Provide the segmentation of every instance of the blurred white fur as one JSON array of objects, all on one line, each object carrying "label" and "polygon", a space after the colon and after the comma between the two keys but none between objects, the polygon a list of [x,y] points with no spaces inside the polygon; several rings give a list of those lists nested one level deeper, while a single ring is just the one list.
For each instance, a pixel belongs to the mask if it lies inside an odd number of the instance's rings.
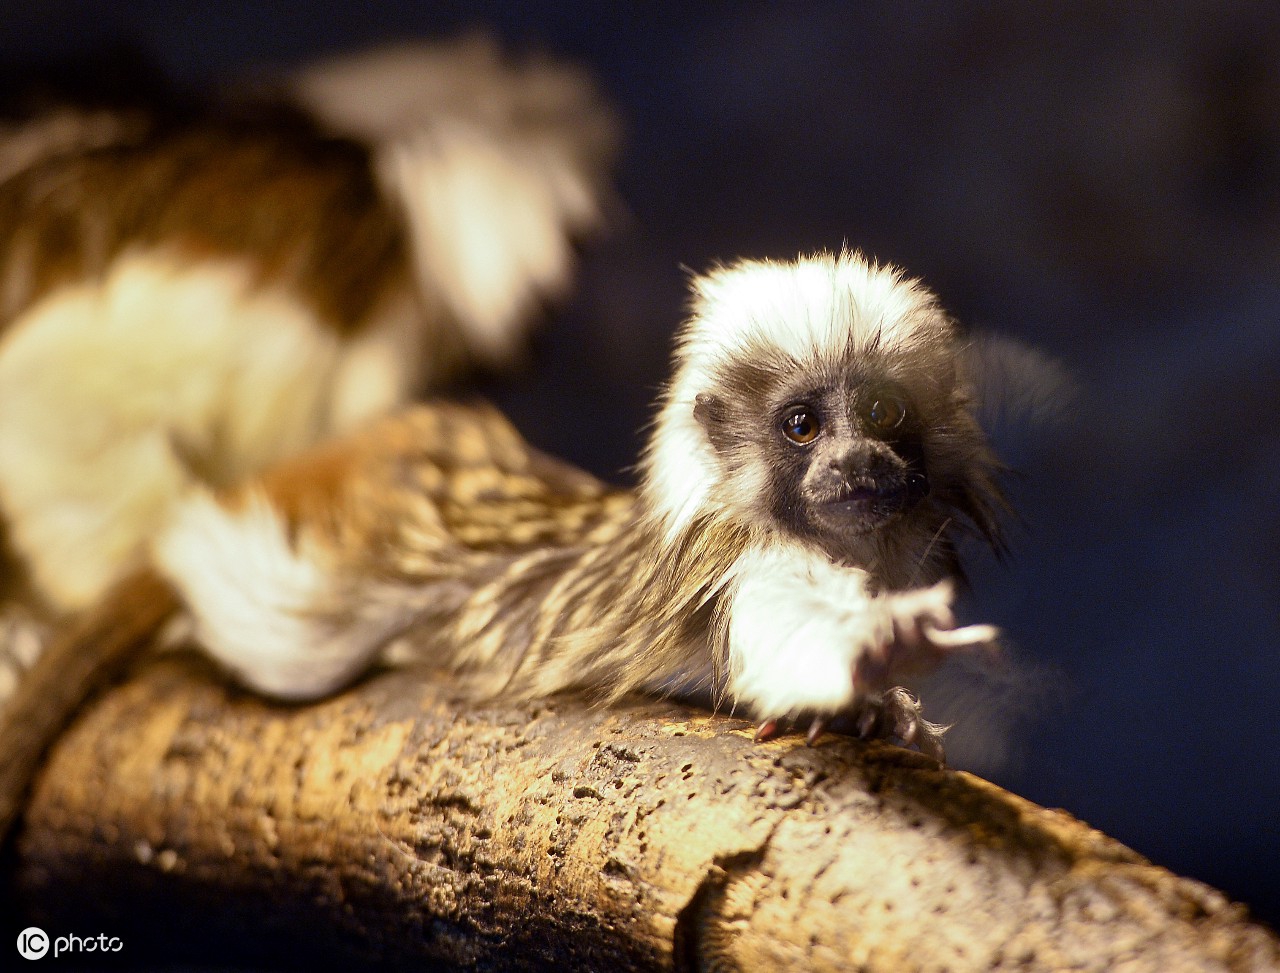
[{"label": "blurred white fur", "polygon": [[317,329],[308,310],[289,293],[251,285],[252,268],[236,261],[193,263],[163,252],[136,253],[118,259],[102,281],[89,280],[55,291],[18,319],[0,340],[0,498],[14,547],[24,554],[35,585],[52,603],[65,609],[89,605],[120,572],[141,563],[148,535],[163,521],[173,500],[204,479],[227,484],[279,457],[297,451],[325,432],[339,354],[338,335]]},{"label": "blurred white fur", "polygon": [[180,584],[199,644],[253,690],[281,699],[304,700],[328,695],[352,680],[410,616],[413,608],[405,602],[388,611],[384,605],[350,603],[328,564],[323,546],[314,543],[306,531],[295,538],[263,494],[248,492],[233,510],[202,490],[177,508],[171,526],[157,542],[156,561],[160,569]]},{"label": "blurred white fur", "polygon": [[520,323],[545,300],[561,297],[568,287],[574,263],[573,241],[599,229],[610,201],[606,179],[619,136],[616,120],[583,71],[547,59],[509,60],[489,37],[478,35],[450,44],[404,44],[315,65],[296,74],[291,87],[300,101],[335,131],[375,145],[375,165],[383,183],[402,208],[412,234],[415,267],[422,290],[438,293],[463,323],[475,351],[486,361],[504,363],[520,349]]}]

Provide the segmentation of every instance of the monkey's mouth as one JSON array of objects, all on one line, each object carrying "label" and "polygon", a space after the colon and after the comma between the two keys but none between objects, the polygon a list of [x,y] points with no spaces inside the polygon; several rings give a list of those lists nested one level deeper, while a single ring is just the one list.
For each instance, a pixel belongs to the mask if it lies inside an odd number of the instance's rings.
[{"label": "monkey's mouth", "polygon": [[845,491],[820,506],[819,513],[823,520],[833,525],[874,527],[896,514],[905,506],[907,497],[905,485],[882,487],[860,487]]},{"label": "monkey's mouth", "polygon": [[816,516],[829,529],[862,533],[875,530],[914,504],[928,492],[927,482],[923,477],[910,476],[901,479],[873,480],[856,483],[842,489],[833,496],[815,505]]}]

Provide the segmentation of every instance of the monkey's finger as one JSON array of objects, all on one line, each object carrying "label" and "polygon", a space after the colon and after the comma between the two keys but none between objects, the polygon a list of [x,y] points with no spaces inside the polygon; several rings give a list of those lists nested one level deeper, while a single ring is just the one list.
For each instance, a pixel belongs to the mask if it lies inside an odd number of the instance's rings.
[{"label": "monkey's finger", "polygon": [[999,629],[990,624],[978,624],[955,628],[938,628],[926,621],[922,626],[923,633],[932,645],[939,649],[954,649],[982,645],[996,646],[999,635]]},{"label": "monkey's finger", "polygon": [[754,736],[755,742],[765,742],[777,736],[779,732],[778,720],[769,719],[762,722],[758,727]]},{"label": "monkey's finger", "polygon": [[881,715],[890,728],[890,733],[909,745],[914,745],[923,753],[945,764],[945,751],[943,745],[943,736],[951,727],[933,723],[923,718],[920,702],[902,687],[894,687],[886,692],[881,702]]}]

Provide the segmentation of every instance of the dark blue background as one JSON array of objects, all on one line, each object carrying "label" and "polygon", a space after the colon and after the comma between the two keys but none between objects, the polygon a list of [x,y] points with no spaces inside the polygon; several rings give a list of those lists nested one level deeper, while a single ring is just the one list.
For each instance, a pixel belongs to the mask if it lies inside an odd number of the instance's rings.
[{"label": "dark blue background", "polygon": [[1002,624],[1023,654],[1057,673],[1042,684],[1019,756],[992,776],[1035,801],[1066,808],[1168,867],[1220,886],[1275,924],[1280,905],[1280,363],[1280,9],[1263,4],[1173,1],[1159,5],[979,3],[638,4],[618,5],[427,3],[352,4],[140,2],[7,4],[0,19],[0,57],[7,63],[72,53],[113,38],[135,40],[180,79],[197,82],[373,42],[487,24],[511,42],[535,44],[588,63],[625,114],[629,133],[620,179],[631,222],[587,257],[577,297],[550,325],[538,370],[494,394],[535,441],[606,476],[625,479],[684,304],[684,272],[739,255],[784,256],[848,242],[925,277],[964,322],[1022,337],[1057,355],[1073,371],[1080,393],[1060,423],[1033,435],[1008,430],[1001,443],[1028,477],[1015,488],[1026,522],[1008,567],[979,563],[970,615]]}]

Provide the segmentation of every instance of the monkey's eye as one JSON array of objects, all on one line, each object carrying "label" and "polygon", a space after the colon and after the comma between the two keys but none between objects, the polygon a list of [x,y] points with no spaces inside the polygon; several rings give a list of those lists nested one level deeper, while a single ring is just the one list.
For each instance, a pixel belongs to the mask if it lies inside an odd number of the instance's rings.
[{"label": "monkey's eye", "polygon": [[891,394],[882,394],[873,398],[868,406],[863,409],[862,416],[867,425],[872,429],[879,432],[888,432],[901,424],[906,415],[906,405],[903,400]]},{"label": "monkey's eye", "polygon": [[796,406],[787,410],[786,417],[782,423],[782,430],[787,439],[798,444],[806,444],[813,441],[820,431],[821,425],[817,416],[806,407]]}]

